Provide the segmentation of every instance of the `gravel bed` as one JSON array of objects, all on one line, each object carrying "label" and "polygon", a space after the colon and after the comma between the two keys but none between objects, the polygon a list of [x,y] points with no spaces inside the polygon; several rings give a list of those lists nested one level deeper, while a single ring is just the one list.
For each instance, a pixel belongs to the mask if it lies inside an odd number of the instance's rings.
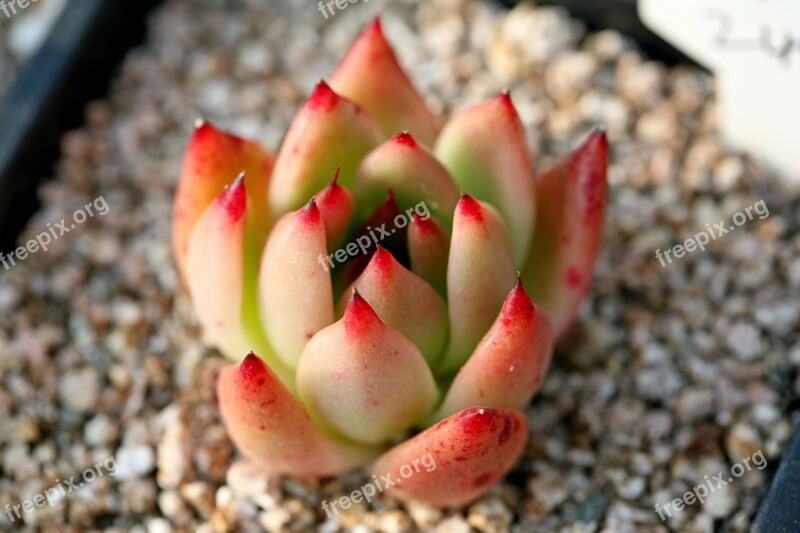
[{"label": "gravel bed", "polygon": [[[39,191],[46,207],[27,225],[21,244],[101,195],[109,213],[95,216],[8,271],[0,268],[0,529],[36,531],[317,531],[550,532],[747,531],[792,429],[787,407],[800,390],[800,229],[798,196],[749,158],[722,147],[715,130],[713,78],[689,67],[670,67],[645,59],[627,39],[613,31],[590,33],[560,10],[523,5],[511,11],[467,0],[441,0],[356,3],[326,20],[313,4],[251,0],[170,0],[152,17],[148,42],[130,55],[107,98],[87,106],[85,127],[64,135],[56,176]],[[527,410],[533,431],[525,456],[503,483],[466,508],[446,511],[381,498],[328,519],[319,504],[348,493],[368,479],[361,471],[326,480],[269,479],[235,453],[215,407],[214,382],[223,359],[204,345],[187,294],[176,276],[169,243],[171,203],[184,146],[198,115],[276,149],[291,119],[318,78],[329,75],[351,41],[379,8],[386,31],[434,108],[446,112],[510,88],[541,170],[576,144],[598,122],[606,125],[612,150],[605,244],[589,299],[569,337],[560,345],[542,391]],[[769,466],[752,470],[663,522],[654,510],[760,450]],[[663,267],[654,255],[761,201],[770,211]],[[11,525],[4,511],[95,465],[107,465],[111,457],[115,472],[86,483],[51,506],[27,512]]]}]

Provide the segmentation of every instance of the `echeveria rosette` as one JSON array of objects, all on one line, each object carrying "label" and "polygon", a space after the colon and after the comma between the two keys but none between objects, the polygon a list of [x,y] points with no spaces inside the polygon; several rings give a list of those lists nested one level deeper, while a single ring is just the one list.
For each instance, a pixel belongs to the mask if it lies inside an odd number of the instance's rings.
[{"label": "echeveria rosette", "polygon": [[[565,333],[588,289],[601,238],[606,192],[607,144],[600,130],[555,166],[536,178],[520,120],[508,92],[458,112],[444,124],[426,105],[398,63],[376,19],[359,37],[329,84],[320,81],[293,122],[276,157],[257,145],[200,122],[189,142],[176,199],[173,237],[177,261],[208,342],[232,359],[245,361],[224,369],[217,384],[220,409],[232,439],[243,453],[274,473],[322,477],[371,463],[376,475],[397,478],[401,468],[430,453],[436,470],[421,472],[392,487],[393,493],[443,507],[467,503],[500,480],[521,456],[529,433],[524,409],[542,382],[556,341]],[[394,232],[342,264],[327,258],[383,225]]]}]

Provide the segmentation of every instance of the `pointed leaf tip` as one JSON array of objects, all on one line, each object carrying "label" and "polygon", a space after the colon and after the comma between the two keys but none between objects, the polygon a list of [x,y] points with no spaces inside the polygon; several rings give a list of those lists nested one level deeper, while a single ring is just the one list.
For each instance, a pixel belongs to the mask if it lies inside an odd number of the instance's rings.
[{"label": "pointed leaf tip", "polygon": [[344,314],[344,323],[346,331],[349,333],[359,335],[376,324],[381,322],[377,315],[367,301],[363,298],[355,287],[354,288]]},{"label": "pointed leaf tip", "polygon": [[248,381],[258,377],[260,375],[266,373],[267,367],[263,360],[256,355],[251,349],[243,360],[239,367],[239,372],[242,378]]},{"label": "pointed leaf tip", "polygon": [[392,138],[392,142],[396,143],[396,144],[413,148],[417,146],[416,141],[410,133],[407,130],[396,135]]},{"label": "pointed leaf tip", "polygon": [[383,37],[383,32],[381,20],[379,15],[374,17],[367,27],[365,33],[376,34]]},{"label": "pointed leaf tip", "polygon": [[325,111],[329,111],[335,108],[340,100],[340,98],[324,80],[320,80],[311,94],[307,102],[307,105],[310,110]]},{"label": "pointed leaf tip", "polygon": [[479,221],[483,220],[483,209],[480,202],[462,190],[461,194],[461,198],[457,204],[457,208],[460,215],[469,218]]},{"label": "pointed leaf tip", "polygon": [[351,191],[339,185],[340,167],[338,167],[333,177],[326,187],[317,194],[317,204],[324,222],[326,237],[327,249],[332,251],[338,249],[345,236],[351,220],[355,204],[355,199]]},{"label": "pointed leaf tip", "polygon": [[220,205],[224,206],[230,218],[235,221],[239,220],[243,215],[245,211],[247,198],[243,172],[234,181],[231,185],[227,186],[225,190],[219,198]]},{"label": "pointed leaf tip", "polygon": [[589,150],[599,153],[607,152],[608,148],[608,144],[606,130],[605,126],[597,126],[591,133],[585,143],[585,147]]},{"label": "pointed leaf tip", "polygon": [[374,252],[370,261],[376,267],[377,272],[387,272],[393,265],[394,259],[389,251],[380,244],[376,242],[376,251]]},{"label": "pointed leaf tip", "polygon": [[438,120],[428,108],[423,98],[417,91],[399,63],[395,54],[385,37],[379,19],[375,19],[364,30],[354,43],[332,77],[331,84],[338,93],[362,105],[379,124],[387,137],[407,129],[413,132],[420,141],[430,146],[435,139],[439,129]]},{"label": "pointed leaf tip", "polygon": [[298,216],[299,221],[306,224],[317,224],[321,219],[321,214],[317,204],[316,196],[312,196],[308,203],[299,211]]}]

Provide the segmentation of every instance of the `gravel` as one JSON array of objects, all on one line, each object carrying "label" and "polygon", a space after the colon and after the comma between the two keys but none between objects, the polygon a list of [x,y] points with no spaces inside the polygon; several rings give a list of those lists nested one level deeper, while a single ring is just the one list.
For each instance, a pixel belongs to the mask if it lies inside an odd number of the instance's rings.
[{"label": "gravel", "polygon": [[[562,10],[525,4],[510,11],[467,0],[440,0],[355,3],[326,21],[313,4],[253,0],[170,0],[152,17],[148,42],[129,56],[108,96],[87,106],[85,127],[65,134],[55,179],[40,189],[44,206],[19,239],[23,242],[102,194],[111,211],[93,218],[0,276],[0,525],[24,530],[135,532],[203,531],[485,531],[747,531],[792,429],[787,405],[800,391],[800,310],[796,296],[800,287],[800,199],[748,156],[725,149],[715,133],[713,78],[687,66],[668,67],[645,58],[626,37],[610,30],[590,34]],[[171,203],[184,145],[198,115],[276,150],[289,122],[316,80],[329,75],[350,41],[379,8],[400,57],[434,108],[445,113],[509,87],[525,124],[539,170],[567,152],[598,122],[606,125],[612,149],[609,172],[611,187],[604,248],[597,267],[592,292],[568,338],[560,345],[542,391],[527,410],[532,428],[527,453],[504,482],[466,508],[441,511],[384,497],[327,518],[319,503],[341,496],[368,479],[361,471],[325,480],[270,479],[237,455],[220,422],[213,387],[223,359],[203,345],[191,305],[174,269],[169,243]],[[654,255],[763,199],[770,212],[663,267]],[[46,507],[25,513],[10,526],[4,510],[113,456],[118,469]],[[760,450],[771,468],[752,470],[663,522],[654,510]]]}]

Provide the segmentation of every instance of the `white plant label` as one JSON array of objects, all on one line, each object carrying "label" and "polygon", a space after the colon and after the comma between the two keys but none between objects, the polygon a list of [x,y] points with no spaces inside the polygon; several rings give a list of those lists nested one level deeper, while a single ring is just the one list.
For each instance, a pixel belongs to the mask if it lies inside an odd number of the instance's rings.
[{"label": "white plant label", "polygon": [[644,24],[685,53],[714,72],[717,81],[718,119],[725,140],[774,166],[783,176],[800,186],[800,0],[640,0],[637,11]]}]

